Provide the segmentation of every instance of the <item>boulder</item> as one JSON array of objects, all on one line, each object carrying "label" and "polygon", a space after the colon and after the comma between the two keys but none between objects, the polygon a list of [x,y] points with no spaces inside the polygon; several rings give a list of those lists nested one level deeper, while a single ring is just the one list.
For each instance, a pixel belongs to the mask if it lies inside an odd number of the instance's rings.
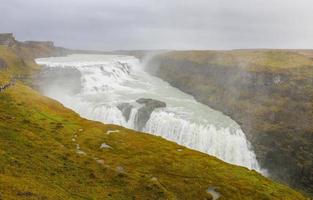
[{"label": "boulder", "polygon": [[141,108],[139,108],[136,118],[136,122],[137,128],[138,130],[142,130],[146,123],[149,119],[151,115],[151,114],[155,109],[160,108],[166,107],[166,103],[164,103],[164,102],[152,99],[141,98],[137,100],[136,101],[136,102],[143,105]]},{"label": "boulder", "polygon": [[122,103],[117,106],[117,107],[122,113],[126,121],[128,121],[130,116],[131,111],[133,107],[130,103]]}]

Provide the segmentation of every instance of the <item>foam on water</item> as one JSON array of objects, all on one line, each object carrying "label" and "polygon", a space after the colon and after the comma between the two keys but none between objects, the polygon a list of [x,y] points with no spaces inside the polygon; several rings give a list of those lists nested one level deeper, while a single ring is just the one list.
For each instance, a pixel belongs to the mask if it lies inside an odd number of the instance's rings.
[{"label": "foam on water", "polygon": [[[141,105],[137,104],[136,100],[140,98],[150,98],[162,101],[168,104],[166,108],[157,109],[153,111],[143,130],[145,132],[160,136],[185,146],[217,157],[227,162],[263,172],[260,168],[255,155],[251,147],[239,125],[229,117],[207,106],[195,101],[193,97],[182,92],[156,77],[150,75],[143,70],[138,59],[128,56],[106,55],[72,55],[66,57],[44,58],[36,60],[38,64],[44,65],[49,68],[74,68],[80,71],[81,90],[78,94],[72,95],[64,94],[62,87],[56,90],[49,87],[42,86],[44,94],[61,102],[66,106],[74,110],[84,117],[106,123],[111,123],[121,125],[133,129],[137,129],[137,112]],[[123,114],[117,106],[122,103],[129,103],[133,106],[128,120],[126,120]]]}]

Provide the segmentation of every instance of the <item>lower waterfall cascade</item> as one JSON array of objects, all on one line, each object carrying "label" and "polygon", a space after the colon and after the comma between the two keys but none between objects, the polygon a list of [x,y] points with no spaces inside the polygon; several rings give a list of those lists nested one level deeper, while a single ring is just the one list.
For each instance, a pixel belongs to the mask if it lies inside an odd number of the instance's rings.
[{"label": "lower waterfall cascade", "polygon": [[[198,102],[190,95],[184,93],[158,78],[146,72],[138,59],[132,56],[110,55],[92,55],[76,54],[64,57],[53,57],[36,59],[37,63],[43,66],[42,74],[40,79],[40,89],[45,95],[59,101],[67,107],[72,109],[87,119],[99,121],[105,123],[115,124],[156,135],[192,149],[200,151],[216,157],[224,161],[229,163],[246,167],[265,174],[265,170],[261,169],[251,146],[240,126],[233,120],[224,114]],[[150,99],[153,104],[156,101],[164,102],[167,106],[154,108],[138,103],[140,98]],[[138,117],[141,110],[143,114]],[[138,124],[144,124],[143,128]]]}]

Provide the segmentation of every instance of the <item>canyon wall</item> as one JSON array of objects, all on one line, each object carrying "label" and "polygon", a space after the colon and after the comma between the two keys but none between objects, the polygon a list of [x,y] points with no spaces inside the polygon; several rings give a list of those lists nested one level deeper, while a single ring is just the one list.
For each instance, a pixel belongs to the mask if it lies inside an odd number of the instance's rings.
[{"label": "canyon wall", "polygon": [[239,123],[256,151],[257,157],[262,166],[268,169],[271,177],[309,192],[313,191],[313,87],[313,62],[310,56],[301,52],[280,50],[238,50],[236,51],[187,51],[165,53],[153,57],[146,65],[148,70],[181,90],[194,96],[199,101],[230,116]]}]

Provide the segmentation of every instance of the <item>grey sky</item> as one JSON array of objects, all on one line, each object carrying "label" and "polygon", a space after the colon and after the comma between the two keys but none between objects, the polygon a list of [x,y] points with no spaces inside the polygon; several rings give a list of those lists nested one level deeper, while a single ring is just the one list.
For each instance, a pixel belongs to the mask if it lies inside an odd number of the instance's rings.
[{"label": "grey sky", "polygon": [[56,45],[73,48],[106,50],[117,49],[223,49],[246,48],[313,48],[313,0],[0,0],[1,15],[0,20],[0,32],[13,32],[18,40],[53,40]]}]

